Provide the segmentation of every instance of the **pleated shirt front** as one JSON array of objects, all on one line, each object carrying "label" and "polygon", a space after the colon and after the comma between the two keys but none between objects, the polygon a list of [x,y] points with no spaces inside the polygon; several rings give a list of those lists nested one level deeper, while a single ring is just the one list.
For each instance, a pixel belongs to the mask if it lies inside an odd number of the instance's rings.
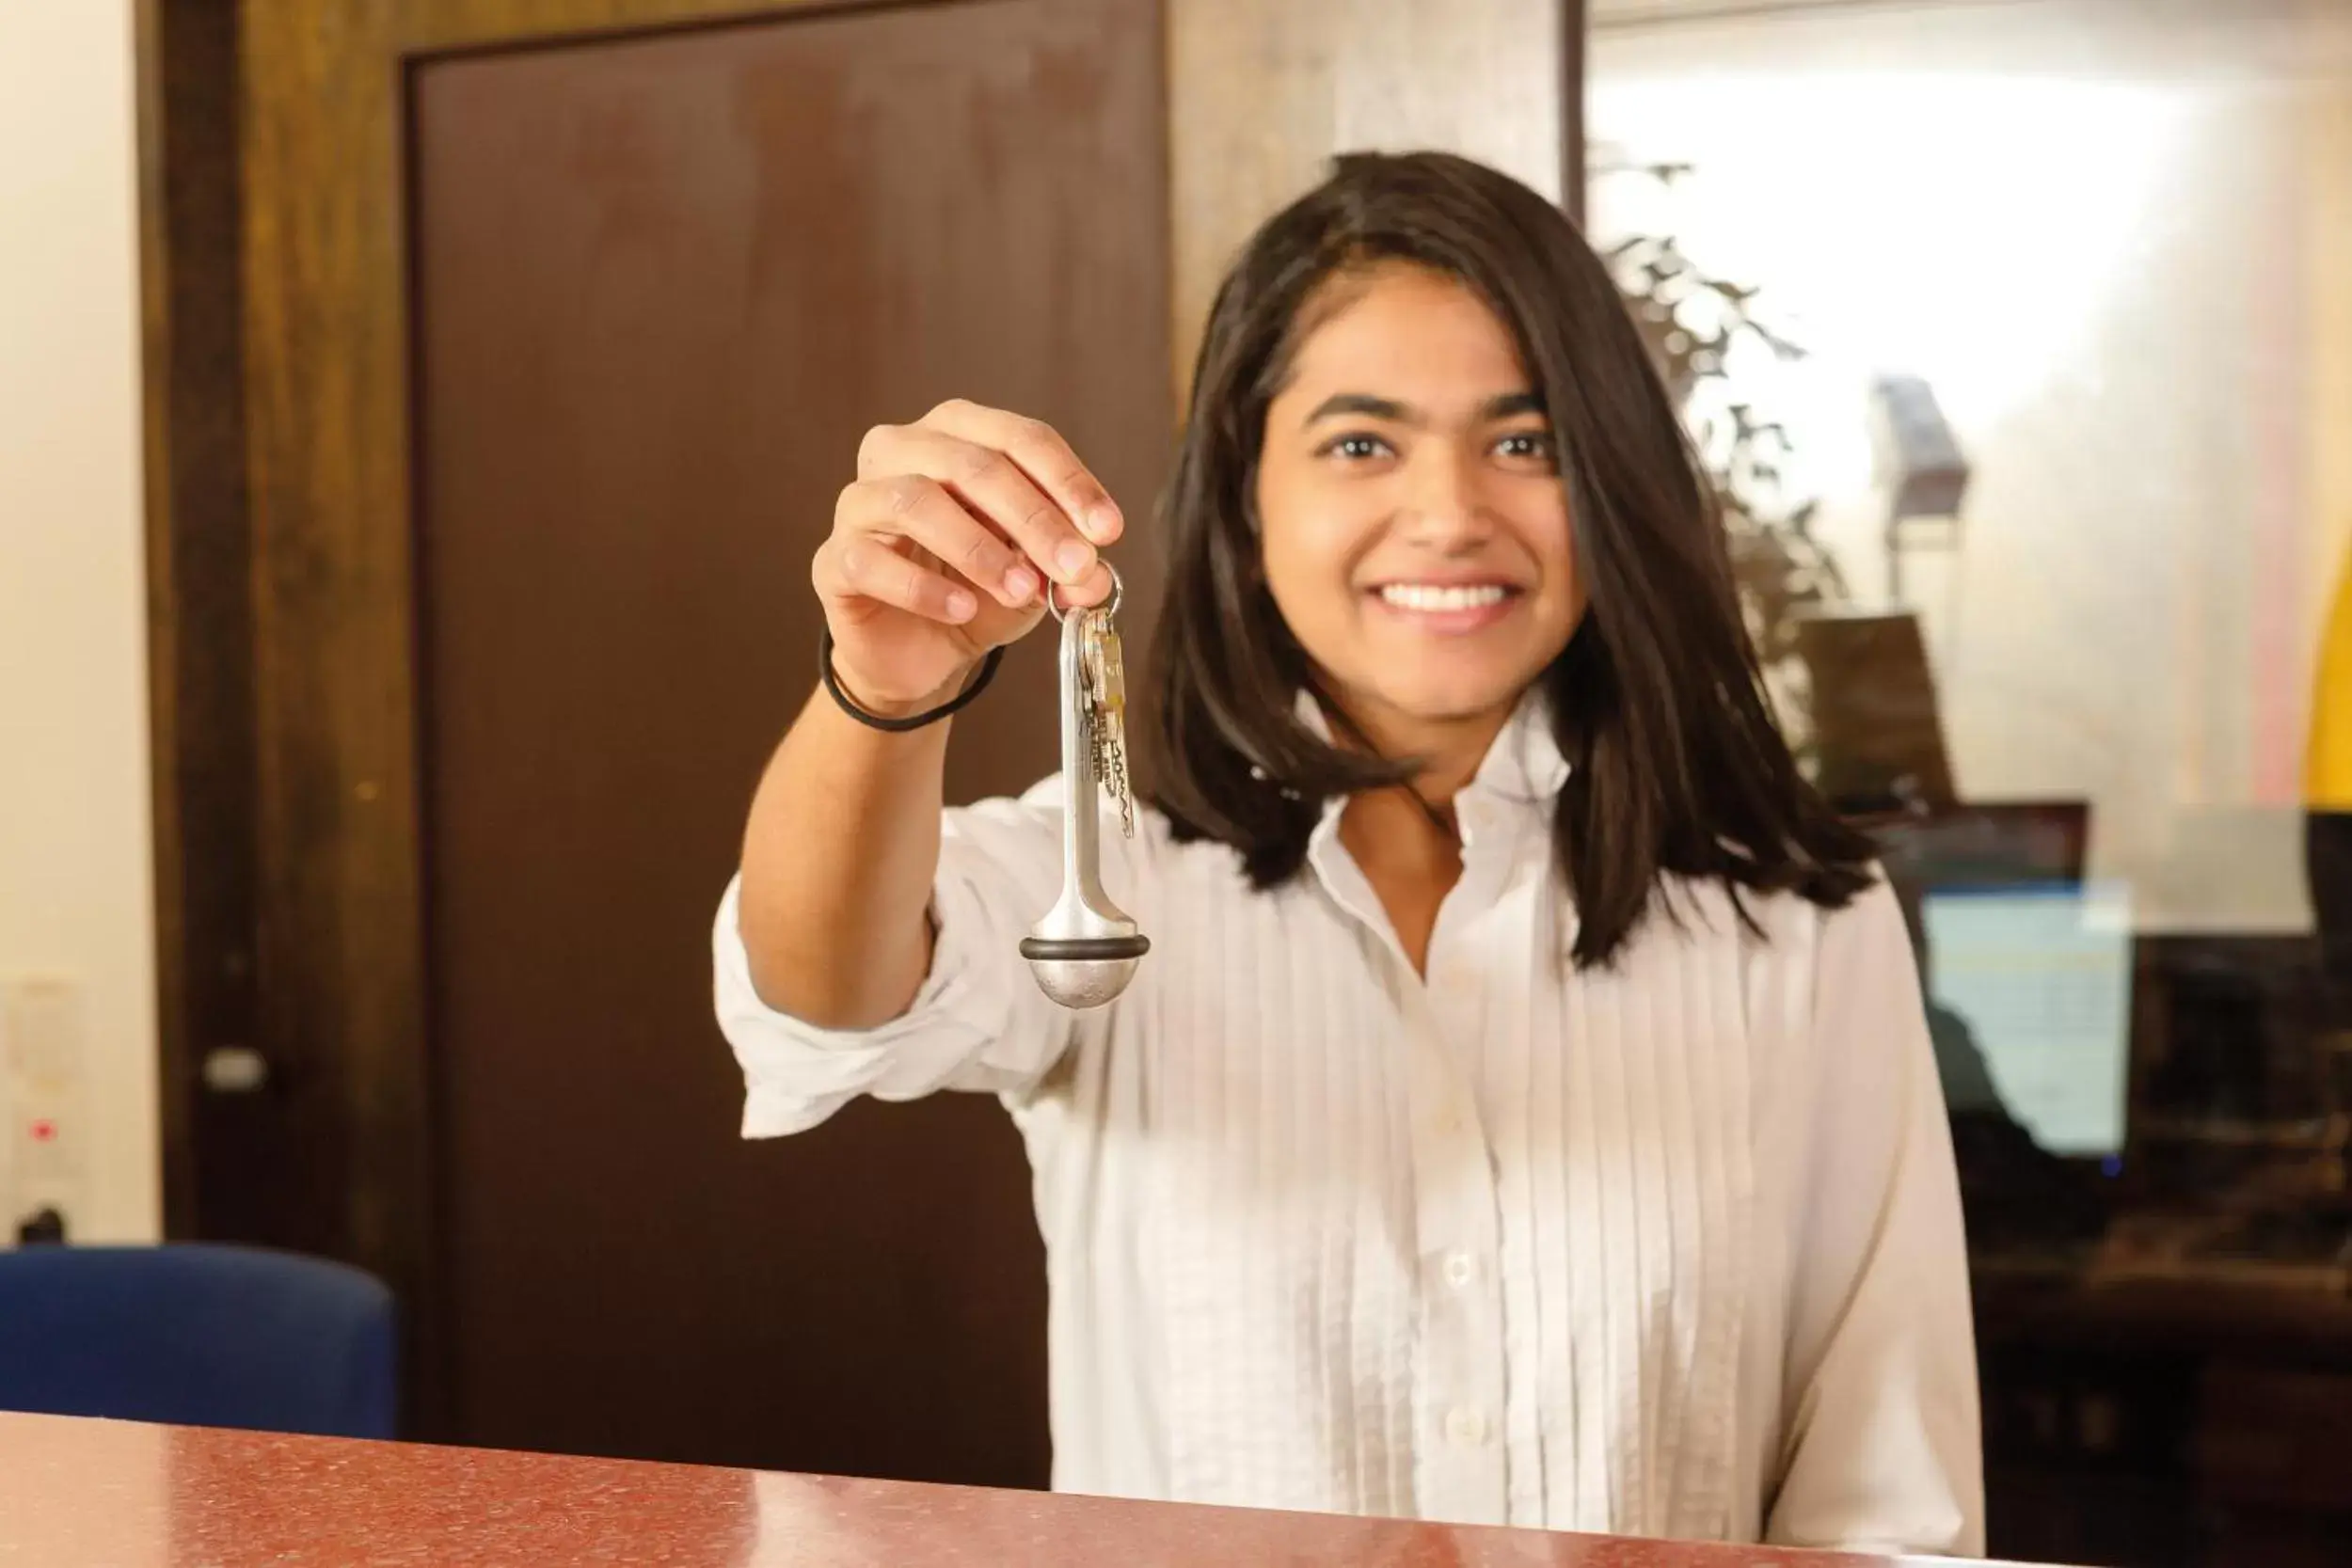
[{"label": "pleated shirt front", "polygon": [[1222,846],[1176,844],[1149,812],[1132,840],[1104,834],[1104,884],[1154,943],[1128,991],[1104,1010],[1065,1013],[1038,991],[1016,945],[1058,889],[1060,784],[946,814],[932,970],[908,1014],[870,1032],[819,1030],[765,1006],[751,984],[730,887],[715,926],[717,1011],[747,1080],[746,1136],[800,1132],[861,1094],[897,1100],[949,1088],[998,1094],[1025,1135],[1049,1265],[1051,1403],[1057,1490],[1648,1535],[1933,1552],[1979,1551],[1982,1528],[1974,1354],[1953,1161],[1904,923],[1883,884],[1836,912],[1789,897],[1749,898],[1750,928],[1718,888],[1680,883],[1611,968],[1579,972],[1564,959],[1576,926],[1549,839],[1565,765],[1533,708],[1515,718],[1456,803],[1464,860],[1417,974],[1327,811],[1295,883],[1258,894]]}]

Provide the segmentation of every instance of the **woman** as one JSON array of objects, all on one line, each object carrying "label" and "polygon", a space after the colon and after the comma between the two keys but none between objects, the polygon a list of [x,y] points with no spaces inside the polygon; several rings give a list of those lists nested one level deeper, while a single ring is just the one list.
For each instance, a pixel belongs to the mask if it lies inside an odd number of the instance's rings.
[{"label": "woman", "polygon": [[1064,1013],[1039,993],[1016,947],[1058,888],[1060,828],[1053,781],[1023,798],[942,812],[946,723],[926,721],[965,690],[988,651],[1036,627],[1045,591],[1099,603],[1121,515],[1077,456],[1033,420],[960,403],[869,436],[814,568],[837,692],[813,697],[770,767],[716,929],[718,1010],[748,1079],[747,1134],[803,1130],[859,1094],[898,1100],[946,1087],[998,1093],[1025,1134],[1049,1262],[1056,1485],[1080,1491],[1634,1533],[1968,1552],[1981,1540],[1974,1370],[1956,1181],[1903,923],[1866,848],[1804,786],[1767,717],[1714,516],[1666,397],[1600,263],[1558,212],[1502,175],[1449,156],[1354,156],[1251,240],[1212,311],[1164,522],[1172,556],[1142,715],[1158,784],[1132,841],[1105,833],[1105,887],[1154,942],[1127,993],[1098,1012]]}]

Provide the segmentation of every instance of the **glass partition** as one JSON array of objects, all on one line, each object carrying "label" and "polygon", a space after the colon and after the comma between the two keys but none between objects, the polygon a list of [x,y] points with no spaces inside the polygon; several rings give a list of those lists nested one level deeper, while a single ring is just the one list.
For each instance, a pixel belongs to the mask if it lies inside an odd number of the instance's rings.
[{"label": "glass partition", "polygon": [[1820,784],[1879,832],[1912,918],[1965,1187],[1983,1348],[1995,1552],[2115,1563],[2352,1561],[2352,1205],[2344,1198],[2352,1085],[2352,5],[2331,0],[2031,0],[1732,5],[1596,0],[1588,46],[1589,226],[1647,324],[1719,479],[1776,696]]}]

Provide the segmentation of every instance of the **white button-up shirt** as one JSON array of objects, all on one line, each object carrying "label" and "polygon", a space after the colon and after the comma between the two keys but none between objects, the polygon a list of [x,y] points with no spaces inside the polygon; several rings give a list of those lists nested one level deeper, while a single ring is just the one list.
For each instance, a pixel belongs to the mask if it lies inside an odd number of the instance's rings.
[{"label": "white button-up shirt", "polygon": [[1256,894],[1225,847],[1178,843],[1146,812],[1132,841],[1104,834],[1104,885],[1153,941],[1129,990],[1103,1010],[1065,1013],[1041,994],[1016,947],[1059,886],[1060,784],[946,813],[932,972],[904,1017],[868,1032],[820,1030],[765,1006],[751,984],[731,886],[715,925],[717,1012],[747,1078],[746,1136],[796,1132],[862,1094],[896,1101],[948,1087],[998,1094],[1025,1134],[1048,1260],[1055,1486],[1068,1491],[1624,1533],[1966,1554],[1982,1549],[1979,1417],[1964,1252],[1953,1161],[1904,923],[1883,884],[1836,912],[1787,896],[1749,898],[1752,932],[1715,886],[1680,883],[1610,969],[1580,973],[1565,961],[1576,922],[1550,848],[1551,805],[1566,768],[1533,705],[1513,721],[1456,804],[1464,858],[1417,974],[1327,810],[1296,882]]}]

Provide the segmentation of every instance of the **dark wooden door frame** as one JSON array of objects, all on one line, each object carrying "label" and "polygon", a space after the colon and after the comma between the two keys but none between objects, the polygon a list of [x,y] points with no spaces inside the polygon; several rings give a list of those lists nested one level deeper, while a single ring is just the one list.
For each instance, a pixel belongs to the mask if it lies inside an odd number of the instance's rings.
[{"label": "dark wooden door frame", "polygon": [[[207,1057],[224,1046],[257,1050],[273,1076],[262,1093],[306,1100],[302,1167],[335,1171],[330,1189],[310,1195],[312,1227],[296,1238],[380,1273],[409,1301],[419,1432],[436,1430],[439,1353],[431,1069],[427,1042],[412,508],[411,352],[404,106],[408,71],[422,57],[534,41],[718,24],[822,8],[953,0],[138,0],[145,422],[166,1234],[179,1239],[233,1234],[237,1217],[208,1208],[202,1079]],[[1562,0],[1563,192],[1581,214],[1582,7]]]}]

